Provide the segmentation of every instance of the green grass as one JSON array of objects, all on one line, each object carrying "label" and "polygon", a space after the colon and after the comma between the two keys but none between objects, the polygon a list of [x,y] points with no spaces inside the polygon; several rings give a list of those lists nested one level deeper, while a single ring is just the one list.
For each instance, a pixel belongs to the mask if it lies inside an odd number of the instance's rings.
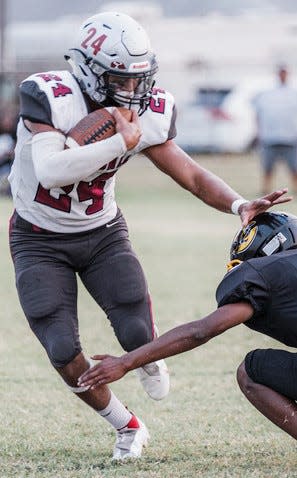
[{"label": "green grass", "polygon": [[[10,200],[0,200],[0,241],[1,259],[0,282],[1,325],[0,344],[1,362],[0,381],[0,478],[111,478],[274,477],[297,477],[296,443],[263,417],[247,402],[238,389],[235,378],[236,368],[248,351],[254,348],[274,346],[274,342],[241,326],[228,332],[202,347],[191,352],[168,359],[172,382],[170,396],[161,402],[152,402],[144,393],[134,374],[130,373],[119,382],[112,384],[112,388],[123,401],[146,422],[151,434],[151,442],[140,461],[112,465],[110,458],[114,440],[113,431],[104,421],[69,392],[49,364],[41,347],[29,329],[18,302],[7,241],[7,223],[12,207]],[[161,333],[178,324],[201,317],[215,308],[214,289],[225,272],[229,244],[239,223],[238,217],[223,214],[209,208],[177,186],[145,160],[138,158],[130,162],[121,172],[118,179],[118,201],[128,221],[132,241],[146,272],[153,300],[154,311]],[[105,352],[116,354],[122,352],[103,314],[84,290],[79,290],[80,333],[86,353]],[[238,157],[202,158],[201,163],[225,179],[236,189],[249,198],[258,196],[259,182],[259,166],[255,156]],[[276,181],[280,187],[287,184],[286,170],[279,169]],[[297,214],[296,200],[282,208]]]}]

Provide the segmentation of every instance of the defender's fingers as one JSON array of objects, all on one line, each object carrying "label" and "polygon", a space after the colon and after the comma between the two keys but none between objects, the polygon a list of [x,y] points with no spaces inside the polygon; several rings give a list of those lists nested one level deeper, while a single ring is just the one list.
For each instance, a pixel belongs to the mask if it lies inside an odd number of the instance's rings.
[{"label": "defender's fingers", "polygon": [[91,356],[91,359],[96,360],[103,360],[103,359],[111,357],[109,354],[98,354]]},{"label": "defender's fingers", "polygon": [[88,370],[78,378],[78,383],[84,383],[95,378],[96,377],[100,376],[101,371],[100,373],[98,366],[96,366]]},{"label": "defender's fingers", "polygon": [[272,201],[282,196],[288,192],[288,188],[282,188],[284,189],[277,190],[270,193],[264,196],[263,199],[268,199],[266,200]]},{"label": "defender's fingers", "polygon": [[291,196],[287,196],[285,197],[281,197],[277,199],[275,199],[271,202],[274,204],[280,204],[292,201],[293,199],[293,197]]}]

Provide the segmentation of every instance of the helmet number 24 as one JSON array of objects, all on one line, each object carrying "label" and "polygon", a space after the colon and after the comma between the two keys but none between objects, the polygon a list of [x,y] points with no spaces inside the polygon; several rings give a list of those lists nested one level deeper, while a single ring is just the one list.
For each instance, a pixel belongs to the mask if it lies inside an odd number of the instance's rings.
[{"label": "helmet number 24", "polygon": [[86,50],[89,46],[94,49],[93,50],[93,55],[97,55],[97,54],[101,49],[101,47],[103,43],[107,37],[107,35],[103,34],[93,40],[91,44],[90,43],[94,36],[96,35],[97,31],[95,28],[90,28],[87,33],[89,34],[81,44],[81,46]]}]

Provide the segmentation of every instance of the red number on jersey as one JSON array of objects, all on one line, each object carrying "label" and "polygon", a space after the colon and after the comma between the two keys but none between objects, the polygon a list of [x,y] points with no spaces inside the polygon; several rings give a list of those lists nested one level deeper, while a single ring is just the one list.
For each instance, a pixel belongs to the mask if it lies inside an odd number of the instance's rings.
[{"label": "red number on jersey", "polygon": [[57,81],[62,81],[62,78],[54,74],[48,73],[42,73],[35,76],[40,77],[46,82],[48,82],[52,80]]},{"label": "red number on jersey", "polygon": [[63,97],[69,94],[72,94],[72,90],[68,87],[65,85],[61,83],[56,83],[56,86],[52,87],[53,93],[55,97],[59,97],[63,96]]},{"label": "red number on jersey", "polygon": [[87,207],[85,211],[85,215],[90,215],[98,212],[103,209],[103,205],[104,187],[106,181],[100,180],[100,176],[91,182],[87,182],[81,181],[78,186],[77,189],[78,198],[80,202],[92,200],[92,204]]},{"label": "red number on jersey", "polygon": [[[150,109],[154,112],[164,114],[165,110],[165,103],[166,103],[165,99],[161,98],[156,98],[152,97],[150,101]],[[156,95],[159,91],[160,93],[164,93],[166,92],[162,89],[154,88],[153,91],[153,95]]]},{"label": "red number on jersey", "polygon": [[[103,209],[104,187],[107,180],[115,174],[115,170],[113,172],[102,175],[89,182],[81,181],[77,187],[77,194],[80,202],[92,200],[92,204],[86,207],[85,214],[90,215],[98,212]],[[71,185],[61,188],[66,194],[61,193],[57,199],[50,194],[50,190],[47,190],[39,184],[36,196],[35,197],[35,201],[51,208],[65,212],[70,214],[72,198],[69,195],[75,185]]]},{"label": "red number on jersey", "polygon": [[[92,42],[90,46],[93,48],[93,54],[96,55],[101,50],[101,46],[107,37],[107,35],[103,34],[97,38]],[[92,39],[96,33],[96,29],[92,27],[87,31],[88,35],[85,39],[81,44],[82,47],[86,49],[88,48],[90,40],[92,40]]]},{"label": "red number on jersey", "polygon": [[71,199],[68,195],[73,189],[74,185],[71,185],[61,188],[65,193],[60,194],[58,198],[56,198],[50,195],[50,190],[43,188],[40,183],[34,200],[37,202],[52,208],[58,210],[69,213],[71,209]]}]

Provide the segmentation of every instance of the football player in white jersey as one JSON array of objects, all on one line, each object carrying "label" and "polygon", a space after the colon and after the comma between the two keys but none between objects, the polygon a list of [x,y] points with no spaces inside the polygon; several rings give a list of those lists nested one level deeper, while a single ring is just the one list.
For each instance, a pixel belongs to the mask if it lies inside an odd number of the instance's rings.
[{"label": "football player in white jersey", "polygon": [[[95,390],[77,385],[77,379],[90,367],[90,360],[83,354],[78,331],[77,302],[77,275],[98,304],[105,312],[123,349],[130,351],[153,340],[156,336],[147,284],[142,268],[130,244],[126,223],[115,201],[114,190],[115,173],[132,156],[141,151],[161,170],[172,177],[175,181],[207,204],[224,212],[239,214],[244,225],[255,215],[274,205],[287,201],[284,190],[274,192],[261,199],[246,201],[220,179],[197,164],[174,143],[176,114],[172,95],[160,88],[154,88],[154,80],[158,66],[146,33],[140,25],[126,15],[107,11],[87,19],[81,26],[77,43],[66,55],[73,71],[54,71],[32,75],[21,83],[20,92],[21,108],[15,159],[10,177],[15,210],[11,219],[10,242],[20,302],[31,328],[45,349],[52,364],[72,391],[110,423],[116,431],[117,436],[113,456],[117,460],[140,456],[149,436],[146,426],[127,409],[105,385]],[[79,147],[67,134],[84,116],[101,107],[109,107],[116,120],[116,134],[104,140]],[[139,368],[138,373],[142,385],[151,398],[159,400],[166,396],[169,390],[169,376],[165,362],[161,360]],[[116,105],[133,110],[131,121],[127,121],[116,109]]]}]

